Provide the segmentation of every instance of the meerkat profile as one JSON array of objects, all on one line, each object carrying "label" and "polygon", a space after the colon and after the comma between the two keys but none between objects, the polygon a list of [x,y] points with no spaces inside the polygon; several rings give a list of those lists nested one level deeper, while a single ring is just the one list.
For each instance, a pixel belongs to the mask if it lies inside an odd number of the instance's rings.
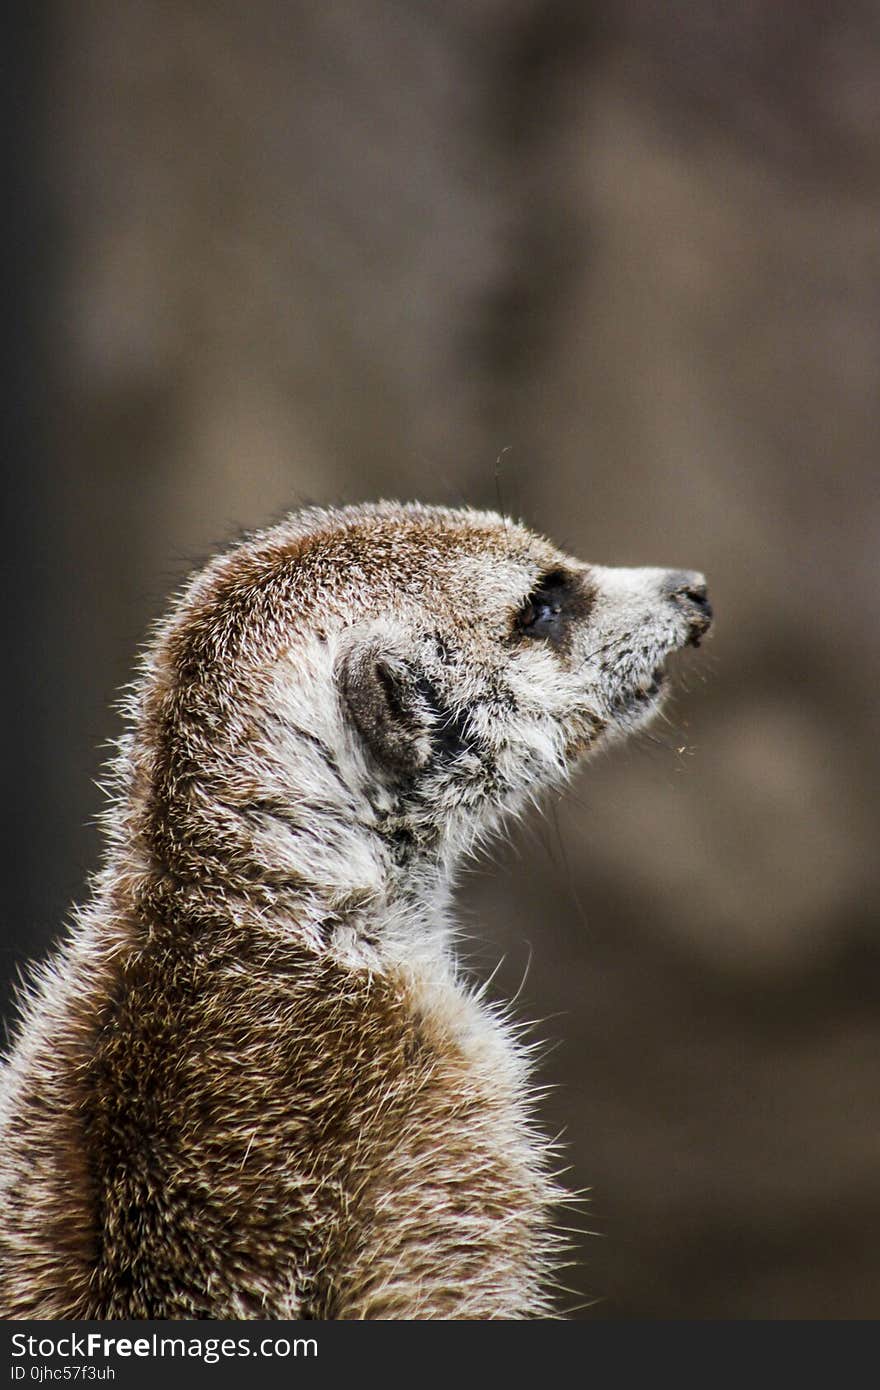
[{"label": "meerkat profile", "polygon": [[384,503],[337,510],[306,510],[236,546],[193,579],[157,633],[128,702],[128,730],[118,747],[105,865],[62,948],[33,978],[0,1083],[0,1313],[7,1318],[517,1318],[547,1315],[557,1259],[551,1148],[535,1126],[526,1055],[508,1021],[460,976],[453,949],[448,893],[458,862],[539,789],[563,780],[583,754],[645,722],[659,707],[667,653],[700,638],[711,618],[703,576],[688,572],[590,567],[495,513]]}]

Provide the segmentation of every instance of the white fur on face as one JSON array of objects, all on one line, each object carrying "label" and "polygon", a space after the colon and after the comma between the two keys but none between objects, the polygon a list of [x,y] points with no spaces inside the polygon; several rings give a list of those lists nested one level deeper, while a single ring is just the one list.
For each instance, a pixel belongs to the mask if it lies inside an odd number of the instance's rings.
[{"label": "white fur on face", "polygon": [[[626,734],[650,720],[662,703],[665,660],[671,651],[686,644],[690,632],[687,616],[669,597],[670,580],[676,572],[658,568],[622,568],[588,567],[567,562],[566,568],[582,575],[593,595],[587,616],[573,625],[564,648],[542,639],[500,643],[490,640],[480,649],[467,648],[450,685],[450,697],[465,711],[476,748],[490,754],[498,774],[497,784],[513,794],[507,808],[518,801],[517,792],[529,795],[565,778],[579,759],[606,740]],[[509,581],[503,599],[496,588],[500,613],[508,614],[520,597],[520,589]],[[467,771],[463,760],[458,771]]]},{"label": "white fur on face", "polygon": [[[587,567],[559,557],[568,572],[580,576],[592,595],[583,618],[572,624],[564,647],[542,639],[511,638],[511,617],[536,576],[508,558],[496,563],[483,556],[456,564],[451,580],[439,566],[431,584],[479,599],[479,619],[469,631],[461,621],[437,647],[438,612],[409,595],[391,611],[355,623],[322,640],[302,639],[279,664],[271,688],[282,755],[277,761],[276,782],[286,776],[312,810],[326,811],[338,827],[320,848],[326,881],[339,888],[355,882],[377,886],[385,869],[371,831],[379,832],[384,817],[397,826],[408,818],[434,853],[441,848],[429,822],[444,826],[442,858],[449,863],[537,792],[564,779],[578,760],[602,742],[635,729],[653,716],[662,700],[662,665],[669,652],[688,641],[688,618],[668,595],[671,571],[655,568]],[[414,676],[427,681],[442,710],[424,706],[424,727],[418,732],[425,774],[406,805],[397,805],[401,795],[373,764],[333,687],[333,672],[341,651],[365,642],[409,662]],[[432,741],[440,740],[452,722],[465,732],[459,747],[432,755]],[[303,853],[302,839],[287,844],[291,857]]]},{"label": "white fur on face", "polygon": [[[319,535],[273,617],[280,639],[260,671],[261,638],[243,639],[253,673],[237,683],[228,707],[243,699],[244,759],[225,759],[222,777],[233,784],[233,805],[247,810],[246,835],[257,862],[302,884],[313,899],[349,906],[353,896],[390,905],[399,891],[436,904],[445,891],[459,861],[549,786],[561,784],[579,761],[603,743],[632,731],[653,717],[662,701],[662,667],[669,652],[690,640],[695,616],[675,600],[676,587],[702,577],[656,568],[612,568],[585,565],[500,516],[381,507],[318,517]],[[558,630],[521,621],[522,613],[547,584],[556,584],[565,620]],[[401,708],[359,707],[379,661],[403,691]],[[288,565],[288,553],[274,531],[241,552],[245,560],[265,546],[270,564]],[[382,760],[397,736],[404,740],[406,768]]]},{"label": "white fur on face", "polygon": [[656,713],[661,699],[664,661],[671,651],[687,643],[690,630],[685,612],[670,599],[667,585],[674,572],[653,567],[631,568],[592,567],[591,575],[595,588],[595,602],[588,626],[579,635],[576,675],[589,691],[598,715],[607,722],[609,734],[622,734],[646,722]]}]

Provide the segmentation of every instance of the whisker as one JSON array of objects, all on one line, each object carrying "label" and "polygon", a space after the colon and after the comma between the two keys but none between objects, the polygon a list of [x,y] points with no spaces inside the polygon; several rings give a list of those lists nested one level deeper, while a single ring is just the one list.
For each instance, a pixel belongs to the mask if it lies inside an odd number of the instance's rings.
[{"label": "whisker", "polygon": [[508,555],[512,554],[512,547],[510,543],[510,522],[502,496],[501,485],[501,465],[505,455],[512,451],[512,445],[505,445],[496,457],[494,467],[494,480],[498,509],[503,521],[507,543]]}]

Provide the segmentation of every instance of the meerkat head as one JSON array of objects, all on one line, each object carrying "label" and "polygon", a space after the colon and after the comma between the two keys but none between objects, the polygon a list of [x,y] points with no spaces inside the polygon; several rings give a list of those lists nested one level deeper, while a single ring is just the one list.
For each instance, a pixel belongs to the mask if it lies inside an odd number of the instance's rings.
[{"label": "meerkat head", "polygon": [[664,662],[673,649],[697,643],[712,621],[704,579],[691,571],[605,568],[574,559],[520,526],[492,513],[389,504],[299,513],[213,562],[182,597],[149,656],[133,746],[150,750],[134,771],[145,796],[149,850],[178,876],[205,872],[268,883],[296,882],[343,896],[405,875],[411,883],[419,865],[443,869],[539,790],[562,780],[585,754],[651,719],[664,695]]}]

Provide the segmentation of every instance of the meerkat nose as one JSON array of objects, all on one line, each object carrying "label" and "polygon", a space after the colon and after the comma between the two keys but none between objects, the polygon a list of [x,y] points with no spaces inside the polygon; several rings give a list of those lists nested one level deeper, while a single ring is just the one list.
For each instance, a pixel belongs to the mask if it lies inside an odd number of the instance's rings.
[{"label": "meerkat nose", "polygon": [[664,594],[678,607],[684,611],[689,625],[689,641],[694,645],[699,645],[700,638],[710,627],[714,613],[709,601],[705,578],[701,573],[693,571],[670,571],[662,584]]}]

